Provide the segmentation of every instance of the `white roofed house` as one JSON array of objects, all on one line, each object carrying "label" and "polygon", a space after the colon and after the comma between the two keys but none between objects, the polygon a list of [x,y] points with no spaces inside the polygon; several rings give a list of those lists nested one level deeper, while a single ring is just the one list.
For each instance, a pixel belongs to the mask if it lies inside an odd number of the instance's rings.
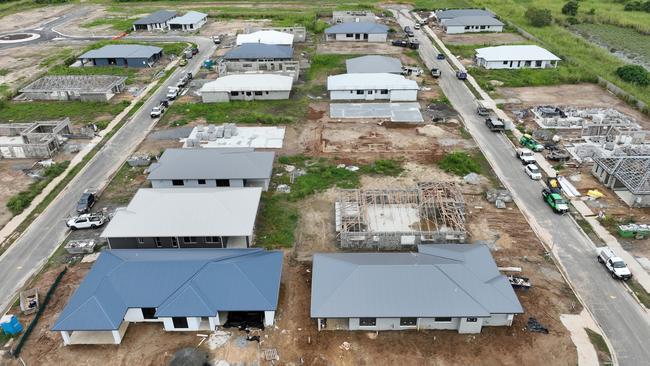
[{"label": "white roofed house", "polygon": [[246,43],[260,43],[272,45],[285,45],[292,46],[294,39],[294,35],[289,33],[282,32],[273,30],[263,30],[251,33],[245,34],[241,34],[237,35],[236,41],[236,45],[239,46]]},{"label": "white roofed house", "polygon": [[379,100],[402,101],[416,101],[419,88],[415,81],[408,79],[401,75],[397,75],[388,73],[354,73],[329,76],[327,80],[327,87],[331,100]]},{"label": "white roofed house", "polygon": [[288,99],[292,88],[293,78],[290,76],[271,74],[234,74],[221,77],[213,81],[205,83],[200,90],[203,103],[224,102],[228,102],[232,100],[243,100],[247,101],[258,100],[277,100]]},{"label": "white roofed house", "polygon": [[197,30],[203,26],[207,21],[207,14],[194,11],[189,11],[181,17],[176,17],[168,21],[169,29],[171,30],[192,31]]},{"label": "white roofed house", "polygon": [[325,41],[346,41],[369,42],[386,42],[389,28],[385,25],[372,22],[350,22],[346,23],[340,23],[326,29],[325,32]]},{"label": "white roofed house", "polygon": [[236,188],[218,187],[220,188],[147,188],[139,189],[127,207],[116,210],[115,214],[101,234],[101,238],[106,238],[110,249],[202,248],[246,248],[252,244],[254,224],[262,191],[262,187]]},{"label": "white roofed house", "polygon": [[188,148],[184,149],[167,149],[158,160],[148,169],[149,173],[148,178],[153,188],[180,188],[184,187],[193,188],[226,187],[261,187],[266,191],[269,185],[272,172],[275,152],[256,151],[252,148],[224,149],[217,149]]},{"label": "white roofed house", "polygon": [[504,23],[493,17],[489,16],[480,16],[462,16],[445,20],[442,24],[442,27],[447,34],[454,34],[478,32],[503,32]]},{"label": "white roofed house", "polygon": [[505,45],[501,46],[488,47],[476,49],[476,64],[487,69],[509,69],[532,68],[549,68],[557,66],[557,62],[562,59],[545,49],[535,45]]}]

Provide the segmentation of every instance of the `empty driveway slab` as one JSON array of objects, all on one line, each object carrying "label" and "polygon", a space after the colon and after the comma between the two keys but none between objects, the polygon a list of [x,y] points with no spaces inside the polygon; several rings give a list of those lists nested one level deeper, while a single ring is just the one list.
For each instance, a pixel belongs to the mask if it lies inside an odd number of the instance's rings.
[{"label": "empty driveway slab", "polygon": [[420,112],[420,107],[418,103],[342,103],[330,104],[330,117],[333,119],[362,119],[366,118],[389,119],[393,122],[419,123],[423,122],[423,118]]}]

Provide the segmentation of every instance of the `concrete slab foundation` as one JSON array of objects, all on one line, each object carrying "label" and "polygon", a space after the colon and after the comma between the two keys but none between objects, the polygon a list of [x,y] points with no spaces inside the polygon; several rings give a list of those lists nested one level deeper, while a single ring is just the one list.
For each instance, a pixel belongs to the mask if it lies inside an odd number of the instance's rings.
[{"label": "concrete slab foundation", "polygon": [[358,119],[367,118],[388,119],[392,122],[419,123],[424,121],[420,111],[420,107],[418,103],[332,103],[330,106],[330,117],[333,119]]}]

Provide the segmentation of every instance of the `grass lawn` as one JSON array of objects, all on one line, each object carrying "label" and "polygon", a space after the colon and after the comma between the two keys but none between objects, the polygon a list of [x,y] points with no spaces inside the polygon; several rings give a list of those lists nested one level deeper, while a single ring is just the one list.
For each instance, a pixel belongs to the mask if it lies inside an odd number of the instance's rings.
[{"label": "grass lawn", "polygon": [[488,70],[478,67],[467,68],[469,72],[477,81],[482,88],[487,91],[492,91],[496,87],[489,81],[494,80],[498,80],[506,87],[542,86],[564,84],[572,84],[584,82],[597,82],[596,75],[592,74],[573,65],[561,65],[556,68],[544,69],[493,70]]},{"label": "grass lawn", "polygon": [[122,111],[130,103],[126,101],[115,103],[68,101],[64,102],[56,101],[33,101],[31,102],[4,102],[0,103],[0,120],[12,122],[30,122],[40,120],[50,120],[61,119],[67,117],[74,123],[84,124],[92,122],[97,118],[109,115],[112,117],[102,119],[110,119]]},{"label": "grass lawn", "polygon": [[621,51],[627,56],[634,59],[638,59],[647,65],[650,65],[650,34],[642,34],[633,29],[613,25],[605,24],[582,23],[571,27],[577,30],[578,33],[611,50]]},{"label": "grass lawn", "polygon": [[42,175],[43,178],[30,184],[27,189],[12,196],[7,202],[6,207],[11,211],[13,215],[17,215],[23,212],[31,203],[36,196],[40,194],[45,187],[55,178],[65,171],[69,165],[71,161],[65,161],[63,162],[54,164],[51,166],[44,169]]},{"label": "grass lawn", "polygon": [[203,119],[208,123],[212,124],[231,123],[276,125],[296,122],[304,118],[307,112],[308,102],[304,99],[292,99],[286,100],[246,101],[232,101],[228,103],[174,103],[165,114],[161,120],[162,124],[184,125],[192,121]]},{"label": "grass lawn", "polygon": [[584,328],[592,344],[596,350],[600,366],[601,365],[611,365],[611,354],[607,345],[603,337],[599,334],[588,328]]},{"label": "grass lawn", "polygon": [[312,58],[310,67],[305,75],[306,80],[311,81],[329,75],[344,73],[346,72],[346,68],[345,61],[350,58],[358,57],[363,55],[357,54],[315,54]]},{"label": "grass lawn", "polygon": [[633,278],[629,280],[628,279],[627,283],[639,300],[646,308],[650,309],[650,293],[649,293]]},{"label": "grass lawn", "polygon": [[134,18],[126,16],[111,16],[109,17],[96,19],[92,21],[80,24],[82,28],[91,28],[106,25],[110,25],[110,28],[120,32],[127,32],[132,30],[133,21],[138,18]]},{"label": "grass lawn", "polygon": [[257,223],[256,234],[256,246],[263,247],[268,249],[293,246],[295,239],[294,235],[299,216],[299,213],[294,203],[288,201],[286,195],[269,192],[264,192],[262,196],[260,204],[261,208]]}]

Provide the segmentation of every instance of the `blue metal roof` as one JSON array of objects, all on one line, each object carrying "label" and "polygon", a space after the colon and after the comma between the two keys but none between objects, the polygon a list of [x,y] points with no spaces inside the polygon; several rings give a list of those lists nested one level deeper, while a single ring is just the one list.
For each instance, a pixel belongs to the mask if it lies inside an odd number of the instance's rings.
[{"label": "blue metal roof", "polygon": [[110,44],[97,49],[91,50],[78,57],[78,59],[116,58],[149,58],[158,53],[162,52],[164,50],[160,47],[135,44]]},{"label": "blue metal roof", "polygon": [[326,29],[325,34],[357,33],[380,34],[387,33],[389,28],[385,25],[376,23],[368,22],[350,22],[346,23],[340,23]]},{"label": "blue metal roof", "polygon": [[224,55],[224,59],[228,60],[243,59],[250,59],[254,60],[263,59],[291,59],[293,56],[293,48],[290,46],[259,43],[245,43],[232,49]]},{"label": "blue metal roof", "polygon": [[213,316],[219,311],[272,311],[276,309],[278,300],[282,261],[282,252],[257,249],[147,249],[143,250],[115,250],[102,252],[97,261],[70,300],[52,328],[53,331],[102,330],[117,330],[122,322],[128,308],[157,308],[156,316],[162,317],[183,316],[188,317]]}]

